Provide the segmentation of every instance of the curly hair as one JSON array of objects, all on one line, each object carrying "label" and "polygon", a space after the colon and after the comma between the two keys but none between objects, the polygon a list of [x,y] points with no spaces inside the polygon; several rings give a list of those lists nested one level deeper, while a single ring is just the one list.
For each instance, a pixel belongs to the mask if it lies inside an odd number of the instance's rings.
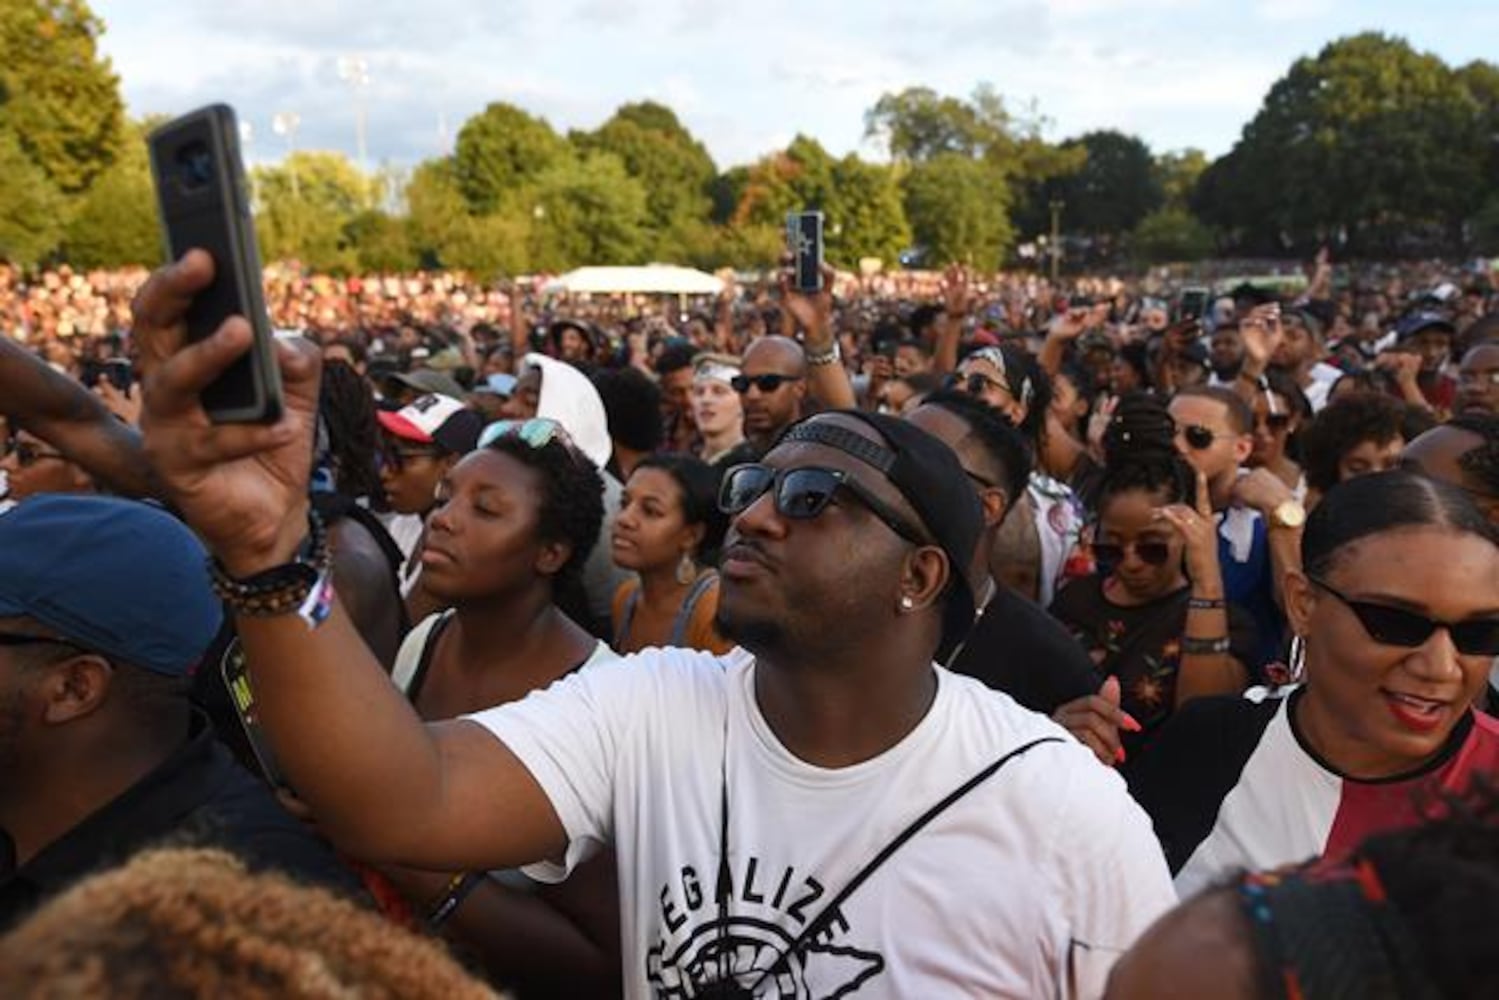
[{"label": "curly hair", "polygon": [[1196,473],[1179,452],[1175,444],[1176,424],[1164,400],[1152,394],[1137,392],[1122,397],[1105,431],[1102,442],[1106,468],[1088,504],[1098,511],[1108,499],[1133,490],[1162,495],[1165,503],[1195,503]]},{"label": "curly hair", "polygon": [[1326,406],[1300,435],[1303,463],[1309,488],[1327,493],[1339,480],[1339,465],[1347,454],[1364,442],[1383,444],[1404,436],[1406,408],[1403,403],[1382,393],[1359,391],[1342,396]]},{"label": "curly hair", "polygon": [[336,472],[338,492],[350,498],[381,498],[385,495],[379,477],[376,457],[379,437],[374,399],[368,383],[346,363],[334,360],[323,365],[319,399],[319,414],[327,429],[330,450]]},{"label": "curly hair", "polygon": [[546,542],[563,542],[571,547],[571,554],[554,581],[554,588],[575,582],[600,536],[604,515],[602,477],[591,461],[571,444],[556,437],[540,447],[534,447],[517,435],[505,434],[494,439],[487,448],[509,456],[538,473],[543,483],[543,495],[538,517],[537,535]]},{"label": "curly hair", "polygon": [[349,997],[446,999],[495,996],[490,990],[466,974],[438,943],[423,939],[322,890],[299,886],[280,874],[249,874],[241,862],[225,852],[206,849],[166,849],[143,852],[121,867],[89,878],[51,900],[0,942],[0,995],[16,1000],[201,998],[220,997],[317,1000]]},{"label": "curly hair", "polygon": [[604,406],[609,431],[612,437],[626,447],[641,452],[651,452],[660,445],[664,433],[661,418],[661,390],[651,378],[634,367],[622,369],[605,369],[594,373],[592,380]]}]

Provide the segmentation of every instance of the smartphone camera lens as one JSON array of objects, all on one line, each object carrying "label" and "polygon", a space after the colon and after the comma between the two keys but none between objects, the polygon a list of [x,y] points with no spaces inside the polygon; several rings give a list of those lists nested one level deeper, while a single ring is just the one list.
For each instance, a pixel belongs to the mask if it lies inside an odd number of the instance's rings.
[{"label": "smartphone camera lens", "polygon": [[190,189],[199,189],[207,186],[213,181],[213,158],[208,146],[202,142],[193,142],[181,147],[176,158],[184,186]]}]

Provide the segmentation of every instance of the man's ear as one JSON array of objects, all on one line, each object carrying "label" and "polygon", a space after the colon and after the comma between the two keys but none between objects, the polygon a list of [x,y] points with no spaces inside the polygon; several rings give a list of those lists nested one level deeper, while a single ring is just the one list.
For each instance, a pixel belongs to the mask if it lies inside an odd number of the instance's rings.
[{"label": "man's ear", "polygon": [[113,668],[102,656],[90,653],[81,653],[41,668],[45,675],[37,688],[42,704],[43,721],[50,725],[61,725],[93,714],[107,700],[113,677]]},{"label": "man's ear", "polygon": [[940,601],[952,573],[961,571],[950,566],[946,555],[940,548],[928,545],[918,548],[908,556],[898,598],[903,604],[908,599],[912,609],[926,608]]},{"label": "man's ear", "polygon": [[1248,434],[1236,435],[1234,445],[1235,463],[1241,466],[1248,460],[1253,451],[1254,445],[1253,436]]},{"label": "man's ear", "polygon": [[985,527],[995,527],[1002,523],[1009,506],[1009,502],[1005,491],[997,487],[986,487],[980,494],[980,499],[984,514]]}]

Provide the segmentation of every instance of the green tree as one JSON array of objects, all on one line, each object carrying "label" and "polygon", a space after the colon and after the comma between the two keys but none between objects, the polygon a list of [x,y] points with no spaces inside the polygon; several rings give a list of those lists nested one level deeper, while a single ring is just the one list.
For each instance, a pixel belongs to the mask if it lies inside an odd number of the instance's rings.
[{"label": "green tree", "polygon": [[1069,231],[1100,235],[1116,236],[1131,230],[1148,214],[1160,206],[1163,198],[1154,170],[1154,161],[1148,146],[1139,138],[1110,130],[1091,132],[1062,144],[1067,148],[1082,148],[1087,156],[1081,169],[1069,175],[1057,178],[1047,185],[1048,195],[1065,201]]},{"label": "green tree", "polygon": [[69,195],[81,192],[116,158],[123,137],[124,117],[117,79],[108,60],[99,56],[97,42],[104,26],[83,0],[4,0],[0,10],[0,132],[8,132],[57,189]]},{"label": "green tree", "polygon": [[988,270],[998,269],[1014,239],[1009,216],[1009,189],[1001,172],[993,165],[952,152],[915,165],[902,180],[905,208],[916,243],[925,249],[932,264],[960,262]]},{"label": "green tree", "polygon": [[1185,208],[1180,206],[1170,206],[1155,211],[1140,221],[1133,231],[1130,243],[1134,256],[1140,263],[1151,264],[1197,261],[1213,253],[1214,243],[1212,232]]},{"label": "green tree", "polygon": [[458,133],[453,165],[458,185],[473,213],[480,215],[496,212],[521,189],[558,164],[571,158],[571,151],[565,140],[544,120],[507,103],[492,103],[486,109],[467,120]]},{"label": "green tree", "polygon": [[0,185],[0,259],[26,266],[34,265],[56,248],[62,234],[63,197],[39,166],[26,154],[13,134],[0,129],[0,176],[5,179]]},{"label": "green tree", "polygon": [[416,269],[419,263],[417,253],[413,247],[410,230],[403,220],[376,209],[368,209],[352,217],[343,227],[343,241],[354,253],[359,271],[402,272]]},{"label": "green tree", "polygon": [[628,173],[642,184],[646,192],[648,216],[658,254],[673,256],[688,225],[708,219],[712,208],[711,189],[717,170],[705,147],[684,128],[670,109],[651,101],[624,105],[595,132],[575,134],[573,143],[584,153],[597,152],[612,153],[622,161]]},{"label": "green tree", "polygon": [[1374,32],[1333,41],[1314,58],[1300,58],[1274,86],[1232,150],[1204,173],[1194,205],[1207,220],[1227,230],[1249,249],[1308,250],[1330,238],[1347,236],[1349,252],[1395,253],[1413,233],[1456,234],[1481,201],[1488,149],[1473,140],[1483,122],[1480,104],[1455,73],[1436,56],[1415,51],[1407,42]]},{"label": "green tree", "polygon": [[1188,207],[1199,181],[1210,163],[1202,149],[1187,148],[1176,151],[1167,151],[1156,156],[1153,171],[1166,207]]},{"label": "green tree", "polygon": [[147,149],[147,134],[159,123],[160,118],[130,124],[119,155],[95,180],[78,201],[68,221],[63,241],[63,255],[73,266],[83,268],[112,268],[130,265],[153,265],[160,261],[164,252]]},{"label": "green tree", "polygon": [[358,255],[350,241],[347,227],[359,215],[373,206],[372,183],[343,154],[332,152],[296,152],[277,165],[259,167],[252,171],[255,198],[258,205],[257,226],[263,254],[267,260],[295,258],[315,269],[346,273],[358,267]]},{"label": "green tree", "polygon": [[530,194],[536,202],[530,236],[531,265],[542,270],[560,270],[588,264],[608,265],[641,263],[648,247],[647,208],[644,187],[627,173],[619,158],[610,154],[594,154],[578,160],[562,160],[537,177]]},{"label": "green tree", "polygon": [[831,186],[823,207],[827,215],[825,245],[827,259],[837,266],[854,270],[861,258],[878,258],[889,264],[895,262],[902,251],[910,246],[912,236],[894,171],[891,167],[868,163],[851,154],[833,164]]},{"label": "green tree", "polygon": [[922,162],[950,154],[978,158],[1003,141],[1009,128],[1009,116],[991,91],[980,90],[983,100],[972,102],[940,94],[928,87],[911,87],[897,93],[885,93],[865,115],[865,136],[883,142],[893,160],[907,162]]}]

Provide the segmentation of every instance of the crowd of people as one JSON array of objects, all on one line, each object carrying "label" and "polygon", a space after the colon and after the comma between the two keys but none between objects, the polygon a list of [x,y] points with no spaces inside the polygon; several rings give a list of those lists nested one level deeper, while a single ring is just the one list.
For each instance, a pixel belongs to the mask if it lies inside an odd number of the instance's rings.
[{"label": "crowd of people", "polygon": [[1461,997],[1499,995],[1487,948],[1499,880],[1499,480],[1499,280],[1480,268],[1335,269],[1324,253],[1295,282],[1049,281],[1035,275],[835,275],[811,292],[779,274],[698,302],[549,297],[540,284],[488,288],[454,275],[344,279],[267,271],[286,405],[272,426],[213,424],[197,397],[250,343],[243,320],[188,344],[185,311],[213,274],[198,252],[153,274],[0,273],[0,491],[0,992],[7,996],[760,996]]}]

